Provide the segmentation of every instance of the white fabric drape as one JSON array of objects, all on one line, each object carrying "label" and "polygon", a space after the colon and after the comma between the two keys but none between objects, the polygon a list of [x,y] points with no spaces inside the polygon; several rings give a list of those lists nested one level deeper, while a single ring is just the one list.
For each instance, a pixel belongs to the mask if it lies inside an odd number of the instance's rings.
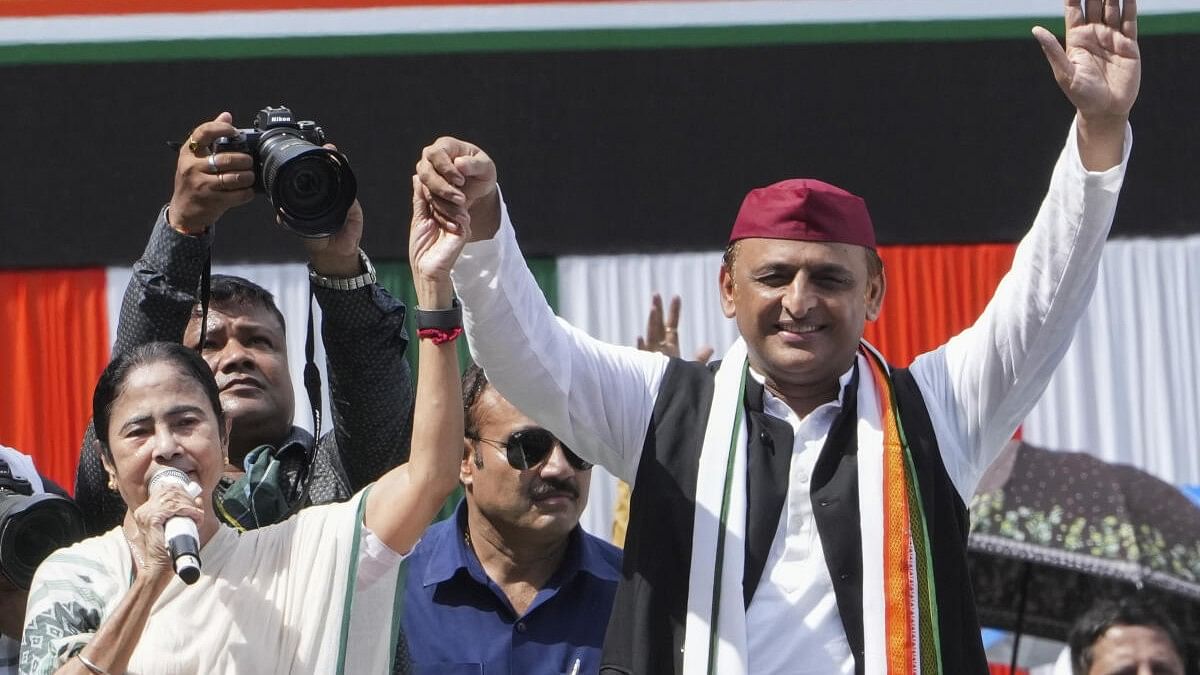
[{"label": "white fabric drape", "polygon": [[1033,444],[1049,448],[1087,451],[1107,461],[1132,464],[1176,485],[1200,483],[1200,235],[1183,238],[1115,240],[1106,245],[1095,295],[1078,329],[1073,343],[1051,381],[1046,392],[1024,424],[1024,438]]},{"label": "white fabric drape", "polygon": [[[721,252],[648,255],[567,256],[557,259],[559,315],[570,323],[597,338],[614,344],[635,345],[638,337],[644,335],[653,293],[660,293],[667,305],[672,295],[679,295],[683,301],[679,329],[681,355],[689,359],[703,343],[714,347],[718,355],[724,353],[737,337],[736,325],[722,314],[717,291]],[[600,466],[593,470],[589,504],[580,521],[587,531],[606,540],[611,539],[617,480]]]},{"label": "white fabric drape", "polygon": [[[213,265],[213,273],[240,276],[261,286],[274,295],[276,303],[285,319],[286,325],[288,359],[295,393],[296,407],[294,424],[312,432],[312,417],[303,381],[304,351],[308,313],[309,284],[307,266],[301,263],[285,264],[253,264]],[[117,322],[124,293],[132,274],[130,268],[108,267],[107,272],[107,303],[110,343],[115,339]],[[331,428],[328,398],[329,380],[326,371],[325,352],[319,329],[321,316],[319,306],[313,301],[316,332],[315,359],[322,375],[322,420],[323,432]]]}]

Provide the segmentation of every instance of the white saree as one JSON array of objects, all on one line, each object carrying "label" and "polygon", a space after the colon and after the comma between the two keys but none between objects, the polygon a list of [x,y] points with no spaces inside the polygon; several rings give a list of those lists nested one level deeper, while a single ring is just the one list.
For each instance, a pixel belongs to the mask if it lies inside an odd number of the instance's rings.
[{"label": "white saree", "polygon": [[[344,503],[307,508],[283,523],[241,534],[225,526],[201,549],[202,577],[191,586],[173,578],[157,601],[127,668],[130,675],[177,675],[200,673],[390,673],[400,617],[393,617],[401,557],[389,550],[359,551],[376,539],[363,536],[361,508],[366,491]],[[52,673],[84,646],[130,588],[132,562],[120,527],[53,554],[37,571],[30,594],[21,657],[21,673]]]}]

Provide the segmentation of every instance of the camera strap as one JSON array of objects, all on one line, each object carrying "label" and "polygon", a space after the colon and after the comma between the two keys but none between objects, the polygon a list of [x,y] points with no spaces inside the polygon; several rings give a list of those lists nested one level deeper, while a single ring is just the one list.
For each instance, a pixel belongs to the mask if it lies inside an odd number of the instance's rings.
[{"label": "camera strap", "polygon": [[211,284],[211,247],[205,257],[205,261],[201,272],[200,287],[200,302],[201,308],[199,341],[196,346],[196,351],[202,356],[207,333],[207,321],[210,298]]},{"label": "camera strap", "polygon": [[313,436],[316,441],[320,441],[321,425],[321,377],[320,372],[315,362],[315,345],[314,312],[313,306],[314,296],[312,285],[310,281],[307,305],[308,313],[305,352],[304,384],[309,399],[313,421]]},{"label": "camera strap", "polygon": [[[314,448],[316,442],[320,440],[322,418],[321,413],[321,391],[322,385],[320,372],[315,362],[315,345],[314,312],[313,308],[314,294],[310,282],[307,305],[308,312],[305,351],[304,384],[309,401],[313,422]],[[201,310],[199,340],[196,347],[197,352],[202,355],[207,333],[207,320],[210,302],[211,284],[211,249],[207,255],[202,269],[199,289]]]}]

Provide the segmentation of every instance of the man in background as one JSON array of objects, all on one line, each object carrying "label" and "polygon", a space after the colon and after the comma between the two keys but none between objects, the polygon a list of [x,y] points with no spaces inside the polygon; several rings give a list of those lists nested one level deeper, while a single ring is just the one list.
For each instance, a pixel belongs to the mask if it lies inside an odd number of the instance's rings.
[{"label": "man in background", "polygon": [[[341,228],[332,236],[303,239],[308,254],[311,288],[323,312],[321,330],[327,358],[332,424],[320,440],[293,424],[295,400],[287,354],[284,319],[268,292],[245,278],[213,276],[202,353],[217,378],[222,405],[232,425],[227,469],[215,507],[226,523],[243,530],[282,521],[303,506],[344,500],[407,458],[413,396],[410,371],[403,354],[407,344],[404,306],[376,283],[374,268],[358,246],[363,232],[363,210],[354,201]],[[195,128],[179,152],[171,201],[161,209],[142,258],[137,261],[122,306],[113,353],[162,339],[199,347],[202,317],[198,291],[214,239],[217,220],[230,208],[252,200],[255,177],[251,155],[241,152],[210,153],[213,142],[237,133],[228,112]],[[87,518],[89,534],[96,535],[121,523],[125,506],[102,468],[90,425],[81,450],[75,495]]]},{"label": "man in background", "polygon": [[1076,621],[1068,636],[1073,675],[1184,675],[1186,649],[1178,629],[1171,620],[1153,606],[1135,597],[1118,600],[1107,599],[1098,602]]},{"label": "man in background", "polygon": [[414,672],[448,672],[447,667],[476,665],[493,675],[597,674],[601,647],[620,574],[621,551],[584,531],[578,524],[588,496],[591,466],[507,401],[489,384],[480,367],[472,365],[463,376],[465,435],[460,480],[466,494],[453,516],[429,528],[409,559],[404,602],[403,624]]}]

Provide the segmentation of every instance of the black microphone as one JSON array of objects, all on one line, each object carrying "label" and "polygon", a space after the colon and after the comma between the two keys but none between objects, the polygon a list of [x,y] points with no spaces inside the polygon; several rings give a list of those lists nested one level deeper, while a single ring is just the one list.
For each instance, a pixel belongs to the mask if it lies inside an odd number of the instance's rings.
[{"label": "black microphone", "polygon": [[[191,519],[183,516],[172,516],[167,519],[164,526],[164,535],[176,574],[187,584],[192,584],[200,577],[199,541],[198,532],[195,522]],[[198,488],[183,471],[173,468],[164,468],[152,476],[149,485],[149,493],[153,494],[159,489],[170,484],[178,485],[194,498],[198,493]]]}]

